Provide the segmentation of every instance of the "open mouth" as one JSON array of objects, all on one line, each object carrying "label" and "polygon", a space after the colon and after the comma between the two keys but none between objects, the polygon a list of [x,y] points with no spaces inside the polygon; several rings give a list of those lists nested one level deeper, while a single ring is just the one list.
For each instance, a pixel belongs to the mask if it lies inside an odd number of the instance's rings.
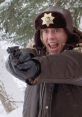
[{"label": "open mouth", "polygon": [[50,49],[54,49],[58,48],[59,44],[60,43],[48,43],[48,45]]}]

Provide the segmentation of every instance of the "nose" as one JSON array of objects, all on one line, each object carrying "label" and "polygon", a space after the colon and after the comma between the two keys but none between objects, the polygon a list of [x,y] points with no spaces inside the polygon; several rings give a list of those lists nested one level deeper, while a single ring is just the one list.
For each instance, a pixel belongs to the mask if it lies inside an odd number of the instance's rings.
[{"label": "nose", "polygon": [[47,36],[49,37],[47,38],[51,40],[55,39],[55,34],[53,32],[49,32]]}]

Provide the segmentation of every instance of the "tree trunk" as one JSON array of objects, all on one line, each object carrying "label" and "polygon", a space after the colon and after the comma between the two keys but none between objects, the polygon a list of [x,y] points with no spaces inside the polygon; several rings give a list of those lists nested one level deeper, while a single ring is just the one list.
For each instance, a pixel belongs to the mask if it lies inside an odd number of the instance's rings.
[{"label": "tree trunk", "polygon": [[2,105],[3,105],[6,112],[8,113],[15,109],[16,108],[16,104],[10,99],[9,98],[6,91],[5,90],[3,83],[0,81],[0,99],[2,103]]}]

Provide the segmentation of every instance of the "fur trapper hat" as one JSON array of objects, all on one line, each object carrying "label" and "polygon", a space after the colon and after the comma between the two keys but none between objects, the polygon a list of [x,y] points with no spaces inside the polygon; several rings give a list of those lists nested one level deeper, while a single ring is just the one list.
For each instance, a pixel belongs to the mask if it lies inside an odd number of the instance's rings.
[{"label": "fur trapper hat", "polygon": [[40,29],[49,28],[64,28],[68,35],[68,40],[66,49],[73,49],[78,42],[79,42],[79,38],[77,34],[75,32],[74,34],[73,27],[73,22],[71,14],[69,10],[63,8],[52,6],[50,7],[46,10],[42,12],[36,17],[35,22],[35,31],[36,29],[35,36],[35,45],[37,48],[41,48],[44,47],[43,43],[41,42],[40,35]]}]

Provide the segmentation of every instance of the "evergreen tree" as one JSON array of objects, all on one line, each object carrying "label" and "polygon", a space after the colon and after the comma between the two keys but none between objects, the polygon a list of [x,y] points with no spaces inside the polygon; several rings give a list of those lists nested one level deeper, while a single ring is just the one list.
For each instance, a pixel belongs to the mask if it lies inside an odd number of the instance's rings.
[{"label": "evergreen tree", "polygon": [[[72,13],[74,18],[75,24],[77,26],[79,26],[79,21],[82,14],[82,9],[81,11],[82,5],[82,0],[71,0],[73,1],[69,0],[41,0],[42,1],[36,0],[11,0],[8,4],[1,7],[0,5],[0,19],[1,29],[3,29],[4,27],[5,33],[5,34],[2,39],[6,39],[4,37],[7,35],[8,37],[7,39],[10,39],[12,41],[19,42],[17,43],[25,44],[27,40],[33,38],[34,30],[34,20],[37,13],[43,8],[45,9],[46,8],[50,5],[56,4],[56,5],[64,7],[69,9]],[[1,4],[4,3],[4,0],[2,0]]]}]

